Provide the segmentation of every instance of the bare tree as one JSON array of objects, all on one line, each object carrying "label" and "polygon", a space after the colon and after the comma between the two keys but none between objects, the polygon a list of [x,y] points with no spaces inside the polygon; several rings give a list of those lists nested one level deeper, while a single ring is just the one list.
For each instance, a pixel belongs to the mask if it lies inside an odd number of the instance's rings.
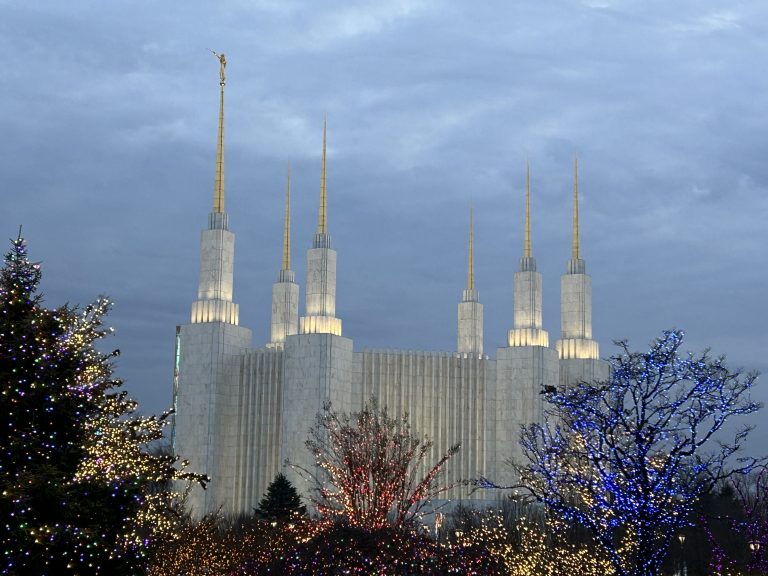
[{"label": "bare tree", "polygon": [[325,478],[313,477],[317,496],[315,503],[322,515],[343,516],[356,525],[375,530],[390,524],[399,527],[410,521],[430,500],[451,487],[441,485],[441,474],[447,462],[459,449],[459,444],[452,445],[434,465],[425,470],[426,460],[433,448],[433,441],[419,438],[411,430],[407,414],[397,417],[390,417],[385,407],[380,407],[373,397],[360,412],[350,414],[333,411],[330,403],[326,403],[310,433],[306,446],[312,453]]},{"label": "bare tree", "polygon": [[649,352],[630,352],[626,342],[617,343],[623,351],[612,359],[612,374],[607,382],[584,382],[567,390],[548,393],[545,424],[524,427],[520,438],[528,463],[520,468],[522,481],[547,508],[568,522],[575,522],[589,529],[610,558],[618,576],[648,576],[658,574],[672,540],[688,522],[694,501],[724,479],[751,470],[757,460],[737,455],[750,429],[742,427],[726,442],[723,427],[731,417],[753,413],[761,407],[748,396],[757,376],[727,369],[722,357],[714,358],[706,351],[700,354],[680,354],[683,332],[672,330],[653,342]]}]

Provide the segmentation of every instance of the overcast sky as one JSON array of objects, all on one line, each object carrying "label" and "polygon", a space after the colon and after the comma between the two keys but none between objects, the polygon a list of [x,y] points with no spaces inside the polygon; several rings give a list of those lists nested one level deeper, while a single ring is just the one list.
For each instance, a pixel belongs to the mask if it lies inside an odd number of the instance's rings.
[{"label": "overcast sky", "polygon": [[[573,158],[580,158],[582,254],[593,279],[594,334],[605,357],[615,351],[611,341],[626,338],[638,350],[667,327],[685,328],[688,348],[726,354],[732,366],[767,371],[766,300],[768,281],[768,4],[762,1],[644,0],[438,2],[434,1],[319,2],[282,0],[215,2],[0,0],[0,233],[11,239],[22,223],[32,259],[42,260],[46,304],[85,303],[104,293],[116,303],[109,320],[117,332],[107,346],[122,348],[117,370],[144,412],[158,412],[170,406],[174,326],[188,322],[197,286],[199,237],[212,205],[218,96],[218,63],[208,49],[226,53],[226,206],[236,240],[235,300],[259,347],[269,339],[270,291],[280,266],[283,198],[288,163],[293,171],[293,261],[303,298],[305,253],[316,225],[323,115],[328,117],[329,228],[338,257],[337,314],[356,347],[455,350],[457,304],[466,281],[468,211],[474,205],[476,285],[485,308],[485,348],[493,357],[512,324],[512,276],[521,257],[526,159],[532,170],[533,249],[544,284],[544,323],[553,343],[559,335],[559,279],[569,259]],[[768,400],[765,377],[755,396]],[[768,439],[764,424],[755,439]]]}]

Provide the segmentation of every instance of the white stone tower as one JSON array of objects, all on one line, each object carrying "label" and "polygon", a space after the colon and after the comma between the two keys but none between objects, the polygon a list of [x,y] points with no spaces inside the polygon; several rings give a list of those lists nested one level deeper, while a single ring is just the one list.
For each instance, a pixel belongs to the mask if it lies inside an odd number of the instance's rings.
[{"label": "white stone tower", "polygon": [[307,281],[305,315],[300,320],[300,330],[301,334],[322,333],[332,334],[340,336],[342,331],[342,324],[341,319],[335,317],[336,295],[336,252],[331,249],[331,238],[327,231],[327,183],[326,160],[326,142],[327,122],[324,121],[321,178],[320,200],[317,231],[314,237],[313,246],[307,253]]},{"label": "white stone tower", "polygon": [[272,297],[271,340],[267,347],[272,348],[283,348],[284,342],[287,336],[298,333],[298,321],[299,287],[294,280],[294,272],[291,268],[290,225],[290,211],[291,175],[289,166],[288,170],[285,206],[282,266],[278,276],[278,281],[273,284]]},{"label": "white stone tower", "polygon": [[220,99],[213,208],[208,219],[208,228],[202,231],[200,249],[200,271],[197,300],[192,304],[191,323],[177,328],[176,350],[177,366],[174,390],[174,406],[176,410],[174,429],[174,451],[190,461],[190,469],[206,474],[217,480],[205,492],[197,486],[190,495],[189,505],[193,514],[198,517],[223,503],[226,510],[234,472],[234,445],[237,435],[236,424],[230,416],[237,410],[237,397],[227,377],[233,356],[240,354],[251,347],[251,330],[238,326],[238,305],[233,302],[234,234],[228,230],[228,216],[224,208],[224,116],[225,58],[217,54],[220,60]]},{"label": "white stone tower", "polygon": [[547,332],[542,329],[542,278],[536,267],[536,261],[532,254],[530,206],[530,170],[527,165],[526,178],[526,195],[525,224],[523,256],[520,261],[519,269],[514,275],[514,328],[508,332],[508,343],[509,347],[532,346],[549,346],[549,337]]},{"label": "white stone tower", "polygon": [[483,306],[479,301],[479,293],[475,290],[474,273],[473,230],[473,220],[472,207],[470,209],[467,288],[463,291],[462,300],[458,305],[458,336],[457,349],[460,354],[481,357],[483,353]]},{"label": "white stone tower", "polygon": [[[518,270],[514,275],[514,327],[508,333],[508,347],[499,349],[497,355],[496,409],[497,423],[496,453],[521,462],[522,454],[518,441],[520,425],[541,421],[543,416],[543,400],[542,391],[547,383],[557,381],[558,367],[556,351],[549,347],[549,335],[542,327],[542,284],[541,275],[536,269],[536,261],[532,253],[530,195],[530,168],[526,168],[526,199],[523,253]],[[510,482],[516,481],[504,467],[503,458],[496,461],[497,473],[502,477],[506,473]]]},{"label": "white stone tower", "polygon": [[285,470],[285,474],[299,490],[306,490],[306,485],[297,475],[298,467],[317,475],[314,460],[305,446],[309,427],[314,424],[316,415],[321,411],[325,402],[331,402],[335,410],[349,412],[352,406],[352,340],[341,336],[342,321],[335,316],[336,304],[336,252],[331,249],[331,239],[327,224],[327,175],[326,162],[327,122],[324,122],[318,225],[312,247],[307,252],[307,284],[304,316],[300,318],[299,333],[286,338],[284,346],[284,383],[281,414],[282,428],[281,459],[293,465]]},{"label": "white stone tower", "polygon": [[599,345],[592,337],[592,288],[591,277],[587,275],[585,261],[581,258],[580,241],[578,191],[578,159],[574,159],[574,166],[572,244],[571,257],[567,265],[567,272],[561,278],[561,338],[555,343],[560,360],[560,386],[568,386],[580,381],[605,380],[608,376],[608,365],[604,362],[599,361]]}]

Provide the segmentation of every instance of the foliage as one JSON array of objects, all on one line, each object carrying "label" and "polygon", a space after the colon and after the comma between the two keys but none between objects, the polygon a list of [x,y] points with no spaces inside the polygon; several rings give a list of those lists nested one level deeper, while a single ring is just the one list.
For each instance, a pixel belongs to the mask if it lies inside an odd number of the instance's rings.
[{"label": "foliage", "polygon": [[630,352],[625,341],[618,343],[623,352],[612,359],[612,374],[608,382],[583,382],[567,390],[547,394],[546,423],[524,427],[520,439],[529,463],[521,469],[521,478],[539,501],[566,523],[576,523],[589,529],[610,558],[618,576],[658,574],[673,537],[688,523],[694,502],[723,479],[750,469],[756,460],[739,458],[737,454],[750,429],[740,428],[729,442],[716,437],[730,417],[752,413],[760,407],[748,397],[757,375],[727,370],[722,357],[714,358],[708,353],[680,355],[683,334],[679,331],[667,331],[644,353]]},{"label": "foliage", "polygon": [[407,574],[424,575],[460,574],[464,575],[499,574],[499,565],[482,546],[447,547],[438,544],[425,535],[411,530],[389,526],[371,529],[350,523],[344,519],[315,521],[312,527],[314,532],[307,540],[296,546],[275,566],[277,573],[288,575],[372,574],[391,575]]},{"label": "foliage", "polygon": [[247,564],[255,562],[262,566],[270,556],[260,557],[263,553],[281,550],[285,547],[279,539],[273,537],[281,532],[270,530],[270,526],[265,522],[229,522],[219,514],[204,515],[198,522],[187,521],[178,533],[178,537],[162,542],[153,557],[152,563],[148,572],[148,576],[164,576],[170,574],[182,574],[189,576],[216,574],[233,574]]},{"label": "foliage", "polygon": [[343,519],[313,519],[302,517],[295,521],[275,523],[255,518],[246,518],[233,522],[215,515],[205,517],[198,523],[189,525],[177,540],[162,547],[156,556],[150,575],[181,574],[192,576],[211,574],[227,574],[233,576],[252,576],[264,574],[279,574],[283,576],[347,574],[413,575],[472,574],[499,574],[499,563],[481,546],[444,546],[415,531],[389,526],[372,530],[351,524]]},{"label": "foliage", "polygon": [[110,305],[104,297],[82,310],[68,306],[52,310],[44,308],[38,290],[41,277],[40,266],[29,261],[24,240],[20,236],[13,242],[0,275],[0,419],[4,423],[0,440],[0,513],[5,529],[0,537],[4,553],[0,566],[3,574],[61,574],[136,573],[146,561],[150,544],[168,531],[174,517],[173,498],[168,491],[157,491],[158,482],[200,479],[180,469],[174,458],[148,454],[148,445],[161,437],[166,416],[145,418],[133,415],[136,405],[118,390],[122,383],[112,376],[112,359],[119,353],[103,354],[94,345],[109,332],[101,322]]},{"label": "foliage", "polygon": [[283,473],[278,473],[275,478],[267,488],[267,492],[262,499],[256,512],[260,517],[272,520],[285,520],[291,518],[296,518],[306,514],[306,507],[302,504],[301,499],[296,489],[286,477]]},{"label": "foliage", "polygon": [[316,504],[320,513],[330,518],[345,517],[351,524],[371,530],[380,529],[391,523],[398,528],[409,523],[427,502],[449,488],[440,485],[441,474],[447,462],[460,448],[456,443],[430,468],[425,461],[433,447],[433,441],[418,438],[412,433],[407,414],[394,418],[372,398],[360,412],[350,414],[334,412],[328,402],[318,416],[306,445],[315,457],[318,466],[328,478],[314,478],[318,498]]},{"label": "foliage", "polygon": [[503,503],[502,509],[488,509],[482,510],[459,507],[451,515],[451,522],[445,528],[443,537],[455,545],[481,547],[497,562],[499,573],[509,576],[559,576],[565,574],[577,574],[581,576],[611,576],[615,573],[605,554],[596,547],[593,539],[584,539],[581,534],[575,534],[563,526],[547,520],[541,506],[509,499]]}]

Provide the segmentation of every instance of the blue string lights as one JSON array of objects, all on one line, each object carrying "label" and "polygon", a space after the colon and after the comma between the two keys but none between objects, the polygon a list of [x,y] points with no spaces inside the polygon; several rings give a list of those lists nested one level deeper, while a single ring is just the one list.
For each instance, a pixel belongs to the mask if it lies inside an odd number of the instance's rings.
[{"label": "blue string lights", "polygon": [[740,457],[738,453],[750,429],[742,428],[725,440],[723,426],[731,417],[749,414],[760,408],[749,396],[757,375],[727,370],[722,357],[712,358],[707,351],[697,355],[680,353],[684,332],[673,330],[664,332],[645,353],[630,352],[626,342],[618,342],[623,352],[612,359],[612,374],[608,382],[583,382],[569,389],[547,393],[546,423],[523,428],[520,439],[528,463],[521,468],[522,480],[551,513],[565,522],[575,522],[589,529],[610,558],[617,575],[657,575],[673,537],[689,523],[693,503],[718,482],[734,474],[749,471],[756,463],[756,459]]}]

